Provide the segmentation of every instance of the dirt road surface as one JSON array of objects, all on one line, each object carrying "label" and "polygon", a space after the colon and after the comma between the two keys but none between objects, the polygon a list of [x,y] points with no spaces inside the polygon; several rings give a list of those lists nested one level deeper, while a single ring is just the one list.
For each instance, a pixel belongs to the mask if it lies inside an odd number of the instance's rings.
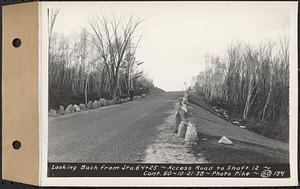
[{"label": "dirt road surface", "polygon": [[121,104],[104,107],[97,109],[79,113],[72,115],[67,115],[57,118],[49,119],[49,132],[48,139],[49,143],[48,152],[48,162],[105,162],[109,163],[116,162],[138,162],[142,161],[147,146],[151,144],[159,132],[158,127],[163,124],[165,118],[169,116],[169,111],[173,109],[173,105],[183,92],[169,92],[165,93],[154,94],[138,100]]}]

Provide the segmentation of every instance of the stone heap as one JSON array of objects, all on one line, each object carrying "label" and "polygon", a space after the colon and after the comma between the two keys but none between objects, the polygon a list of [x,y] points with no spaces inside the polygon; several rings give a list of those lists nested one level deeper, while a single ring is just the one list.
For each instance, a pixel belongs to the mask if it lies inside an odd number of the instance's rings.
[{"label": "stone heap", "polygon": [[198,136],[196,127],[189,119],[189,117],[192,113],[193,108],[189,105],[188,100],[188,93],[184,93],[186,94],[181,98],[179,100],[175,107],[175,121],[174,132],[178,133],[179,136],[183,138],[186,143],[191,143],[191,144],[195,143],[198,139]]},{"label": "stone heap", "polygon": [[[47,116],[54,117],[58,115],[69,114],[74,112],[78,112],[85,111],[89,109],[95,109],[103,106],[107,106],[111,105],[118,104],[130,101],[130,98],[128,97],[126,98],[121,98],[117,100],[106,100],[105,98],[101,98],[98,102],[96,99],[93,103],[93,101],[89,101],[86,105],[82,103],[78,105],[74,104],[75,105],[69,104],[65,110],[64,107],[65,106],[60,105],[59,110],[57,111],[53,109],[50,109]],[[142,96],[134,96],[134,99],[139,99],[143,97],[146,97],[146,94],[142,94]]]}]

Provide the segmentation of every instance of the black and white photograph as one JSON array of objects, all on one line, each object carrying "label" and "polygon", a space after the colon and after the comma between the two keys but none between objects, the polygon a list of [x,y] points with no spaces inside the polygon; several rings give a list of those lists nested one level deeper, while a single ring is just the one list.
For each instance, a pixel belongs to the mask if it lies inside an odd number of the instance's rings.
[{"label": "black and white photograph", "polygon": [[[42,64],[47,64],[48,82],[47,177],[102,177],[106,173],[111,176],[136,177],[190,177],[289,178],[291,158],[290,143],[298,139],[291,138],[291,128],[296,129],[297,125],[291,123],[291,82],[291,65],[297,66],[295,54],[291,53],[295,29],[291,12],[295,4],[270,2],[266,3],[260,2],[76,2],[52,3],[45,3],[46,30],[47,56]],[[126,174],[113,173],[114,170],[127,170]],[[129,171],[137,171],[136,175]]]}]

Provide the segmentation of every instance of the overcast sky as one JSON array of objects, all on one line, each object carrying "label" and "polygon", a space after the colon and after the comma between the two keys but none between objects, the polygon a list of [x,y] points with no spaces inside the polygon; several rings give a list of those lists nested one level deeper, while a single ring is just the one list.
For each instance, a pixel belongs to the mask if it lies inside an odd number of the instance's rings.
[{"label": "overcast sky", "polygon": [[206,53],[215,54],[223,54],[227,46],[234,40],[240,40],[254,44],[267,39],[272,38],[289,31],[289,7],[279,3],[246,3],[210,2],[211,3],[197,2],[127,2],[123,2],[114,3],[110,2],[72,3],[55,3],[46,3],[47,7],[60,9],[55,26],[54,31],[68,35],[69,34],[79,33],[81,27],[87,26],[87,21],[90,16],[97,14],[103,14],[108,16],[117,15],[138,15],[143,18],[146,18],[139,32],[143,37],[137,52],[137,58],[145,62],[141,67],[148,76],[153,79],[155,85],[165,90],[182,90],[184,81],[189,83],[192,77],[197,75],[200,71],[204,69],[204,56]]}]

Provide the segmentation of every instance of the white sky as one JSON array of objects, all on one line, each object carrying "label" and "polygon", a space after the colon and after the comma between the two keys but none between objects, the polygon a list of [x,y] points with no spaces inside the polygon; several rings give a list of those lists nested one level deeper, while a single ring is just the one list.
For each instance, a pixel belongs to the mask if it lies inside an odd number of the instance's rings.
[{"label": "white sky", "polygon": [[153,79],[155,85],[165,90],[182,90],[185,81],[189,84],[192,77],[197,75],[200,71],[204,69],[204,55],[207,53],[218,54],[222,54],[228,45],[234,40],[242,40],[253,44],[257,42],[278,36],[289,29],[289,17],[291,5],[295,7],[295,3],[264,3],[260,2],[254,3],[202,2],[112,2],[50,3],[45,3],[50,8],[59,8],[60,12],[57,19],[54,31],[59,33],[70,34],[78,33],[82,27],[87,26],[87,21],[90,16],[97,14],[103,14],[109,16],[130,15],[134,14],[146,19],[143,23],[141,30],[139,32],[143,37],[137,52],[137,59],[145,62],[141,67],[148,76]]}]

